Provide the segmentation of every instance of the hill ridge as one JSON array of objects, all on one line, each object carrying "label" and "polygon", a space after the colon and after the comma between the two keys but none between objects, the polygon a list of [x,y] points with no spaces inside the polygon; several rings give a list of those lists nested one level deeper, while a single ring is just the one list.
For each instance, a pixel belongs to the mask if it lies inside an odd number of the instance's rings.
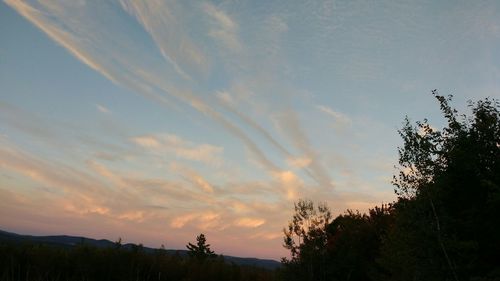
[{"label": "hill ridge", "polygon": [[[72,247],[83,243],[84,244],[100,248],[106,248],[115,246],[116,242],[111,241],[107,239],[98,239],[81,236],[61,235],[52,235],[40,236],[25,234],[20,234],[0,229],[0,241],[8,241],[16,243],[28,242],[32,242],[65,247]],[[275,260],[269,259],[264,259],[253,257],[244,257],[230,256],[222,255],[227,262],[238,264],[236,265],[244,265],[260,267],[270,269],[274,269],[280,267],[281,263]],[[172,255],[177,253],[183,256],[187,256],[187,250],[170,249],[166,249],[167,253]],[[132,243],[127,243],[122,245],[123,248],[130,249],[140,245]],[[143,246],[142,247],[145,252],[152,253],[159,248],[154,248]]]}]

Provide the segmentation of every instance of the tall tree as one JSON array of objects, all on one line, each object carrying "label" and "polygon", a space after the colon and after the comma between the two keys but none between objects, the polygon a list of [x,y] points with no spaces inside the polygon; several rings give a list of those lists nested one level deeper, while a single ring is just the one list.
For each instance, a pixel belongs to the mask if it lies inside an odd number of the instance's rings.
[{"label": "tall tree", "polygon": [[381,261],[390,273],[385,280],[463,280],[487,278],[500,278],[500,228],[497,221],[500,216],[500,106],[498,101],[487,99],[476,102],[468,102],[473,116],[461,115],[450,106],[451,96],[446,97],[438,95],[437,91],[432,91],[447,122],[446,126],[441,130],[432,127],[426,119],[413,125],[407,118],[400,134],[405,144],[399,149],[400,173],[394,177],[395,190],[399,198],[395,206],[395,224],[386,240]]},{"label": "tall tree", "polygon": [[331,216],[330,210],[326,204],[318,204],[317,208],[311,200],[299,200],[294,206],[295,212],[287,228],[284,229],[284,247],[290,251],[291,259],[284,258],[283,261],[291,270],[295,272],[293,277],[302,280],[323,280],[326,271],[325,266],[327,238],[326,228],[330,222]]}]

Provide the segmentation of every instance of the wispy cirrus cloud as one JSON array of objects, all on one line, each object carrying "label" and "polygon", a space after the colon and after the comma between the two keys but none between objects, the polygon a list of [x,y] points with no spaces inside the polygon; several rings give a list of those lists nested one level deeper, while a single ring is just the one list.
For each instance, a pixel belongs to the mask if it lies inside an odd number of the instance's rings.
[{"label": "wispy cirrus cloud", "polygon": [[236,115],[239,119],[256,131],[261,136],[270,143],[281,153],[285,156],[290,157],[290,152],[272,136],[270,132],[265,129],[250,117],[236,108],[236,103],[229,93],[225,91],[217,92],[217,96],[223,108],[227,110],[232,114]]},{"label": "wispy cirrus cloud", "polygon": [[277,118],[277,122],[279,129],[283,131],[283,133],[287,135],[295,148],[299,150],[310,162],[307,166],[307,170],[312,177],[323,187],[332,187],[332,181],[320,157],[311,144],[306,133],[303,129],[296,113],[290,109],[281,113]]},{"label": "wispy cirrus cloud", "polygon": [[[40,117],[28,111],[13,105],[6,103],[0,102],[0,117],[2,120],[2,125],[11,127],[16,130],[23,132],[23,133],[35,138],[47,141],[53,140],[57,140],[59,137],[58,132],[54,130],[52,126],[48,125],[51,123],[45,120],[42,122]],[[38,121],[36,123],[32,121]]]},{"label": "wispy cirrus cloud", "polygon": [[138,21],[150,35],[155,42],[161,54],[165,59],[167,63],[171,64],[177,73],[184,78],[193,81],[193,75],[198,74],[206,75],[209,65],[208,59],[199,47],[194,44],[184,31],[183,19],[177,15],[182,14],[181,7],[174,2],[156,1],[137,1],[121,0],[120,3],[126,12],[136,17]]},{"label": "wispy cirrus cloud", "polygon": [[[37,188],[44,187],[48,192],[42,193],[17,191],[13,194],[5,194],[8,201],[0,203],[0,209],[7,212],[16,211],[19,216],[26,212],[23,208],[37,206],[38,210],[51,215],[50,220],[61,221],[64,216],[71,217],[73,222],[82,226],[91,225],[104,233],[117,233],[113,228],[120,224],[123,235],[132,235],[137,232],[136,228],[146,228],[150,231],[156,231],[157,235],[147,236],[143,233],[135,234],[160,242],[165,231],[183,237],[188,233],[203,231],[210,234],[218,233],[218,239],[227,239],[236,236],[265,241],[262,247],[270,247],[274,243],[280,243],[282,237],[276,233],[289,218],[292,201],[305,195],[302,190],[304,183],[293,171],[284,171],[276,174],[271,181],[244,182],[229,182],[216,187],[200,174],[188,167],[178,165],[171,168],[180,176],[180,180],[163,178],[138,174],[129,168],[112,168],[94,158],[80,168],[75,168],[53,160],[48,160],[30,155],[8,142],[3,142],[0,151],[0,167],[4,171],[33,183],[28,185]],[[311,193],[307,196],[323,200],[330,197],[330,203],[339,200],[336,208],[349,207],[367,207],[374,199],[365,200],[359,195],[339,194],[336,199],[330,194],[316,194]],[[172,240],[173,247],[182,247],[185,241]],[[7,192],[8,187],[1,185],[0,194]],[[45,204],[39,205],[39,200],[43,200]],[[282,201],[282,196],[291,201]],[[36,220],[29,223],[36,226]],[[19,202],[13,205],[8,202]],[[6,219],[0,221],[7,223]],[[105,236],[111,239],[117,238]]]},{"label": "wispy cirrus cloud", "polygon": [[234,52],[240,51],[243,47],[239,40],[237,32],[238,30],[238,24],[226,13],[222,10],[210,3],[207,2],[202,4],[203,11],[213,20],[212,25],[209,30],[208,34],[216,40],[221,45]]},{"label": "wispy cirrus cloud", "polygon": [[[105,5],[101,8],[109,14],[107,20],[112,23],[103,29],[94,27],[101,23],[90,20],[92,11],[100,5],[89,3],[83,6],[78,6],[80,13],[76,17],[69,12],[77,7],[70,3],[58,4],[5,1],[12,7],[17,10],[25,17],[34,23],[56,41],[66,48],[80,60],[116,83],[130,88],[167,106],[170,104],[168,96],[172,96],[179,101],[188,105],[214,120],[221,125],[234,136],[241,140],[262,167],[273,173],[280,170],[279,165],[273,163],[254,140],[242,128],[218,111],[199,94],[193,93],[182,80],[182,67],[180,63],[184,59],[184,55],[166,47],[167,42],[186,41],[178,36],[186,36],[182,33],[160,34],[160,29],[169,30],[168,21],[176,22],[175,13],[170,9],[175,9],[175,5],[168,7],[156,2],[146,5],[141,5],[125,1],[121,2],[122,6],[129,13],[137,17],[139,22],[153,38],[156,45],[160,50],[159,54],[163,56],[167,53],[167,63],[152,65],[155,55],[142,52],[134,39],[134,35],[117,37],[111,35],[122,33],[115,29],[124,21],[118,12]],[[236,32],[238,28],[238,24],[220,9],[208,3],[203,5],[203,11],[214,20],[212,35],[224,37],[229,46],[238,47]],[[241,120],[250,125],[283,153],[288,152],[269,133],[246,115],[233,109],[232,113],[238,114]],[[319,171],[318,165],[314,164],[315,170]],[[117,44],[125,48],[116,49]],[[159,10],[153,13],[154,7]],[[170,78],[164,80],[165,75]],[[314,179],[319,180],[317,174]],[[165,16],[165,20],[159,19]],[[181,80],[174,78],[178,76]]]},{"label": "wispy cirrus cloud", "polygon": [[344,114],[337,111],[335,111],[331,108],[327,106],[323,105],[317,105],[316,107],[322,112],[334,118],[335,121],[344,126],[349,125],[353,122],[352,121],[349,117]]},{"label": "wispy cirrus cloud", "polygon": [[131,138],[131,141],[137,145],[144,148],[157,155],[164,155],[172,154],[177,157],[189,160],[202,162],[208,164],[219,166],[224,162],[222,156],[224,148],[208,144],[195,144],[176,135],[170,134],[156,134],[154,135],[144,135]]},{"label": "wispy cirrus cloud", "polygon": [[213,193],[214,192],[214,188],[213,187],[204,177],[194,170],[185,166],[180,165],[175,163],[170,164],[170,169],[174,171],[175,173],[179,175],[186,181],[196,187],[199,188],[204,191],[209,193]]},{"label": "wispy cirrus cloud", "polygon": [[106,107],[102,105],[98,104],[96,104],[96,107],[98,111],[105,114],[109,114],[111,113],[110,109],[109,109]]},{"label": "wispy cirrus cloud", "polygon": [[233,223],[237,226],[247,228],[255,228],[260,226],[264,224],[265,222],[265,220],[264,219],[256,218],[249,218],[245,217],[237,220]]},{"label": "wispy cirrus cloud", "polygon": [[[299,25],[291,20],[302,15],[272,8],[274,3],[265,3],[265,14],[245,15],[226,3],[171,1],[24,1],[6,0],[5,2],[79,60],[116,84],[150,99],[169,113],[173,111],[202,127],[208,127],[213,135],[209,140],[187,140],[184,133],[192,124],[172,124],[167,120],[161,124],[147,124],[159,128],[153,132],[171,132],[145,134],[143,129],[117,132],[115,123],[109,125],[104,137],[113,136],[113,140],[93,139],[81,137],[76,145],[81,153],[58,162],[45,155],[12,148],[0,148],[0,162],[3,168],[20,182],[29,182],[30,187],[44,187],[48,192],[47,206],[40,206],[41,196],[8,192],[5,185],[0,185],[0,191],[14,202],[24,202],[20,208],[8,202],[1,206],[20,214],[22,206],[40,207],[61,219],[58,209],[75,216],[80,224],[109,230],[112,225],[156,242],[171,234],[174,246],[183,247],[185,237],[201,230],[217,235],[222,244],[234,238],[255,239],[258,250],[268,254],[281,246],[280,231],[290,215],[294,200],[303,197],[332,202],[335,208],[368,206],[383,197],[353,195],[348,189],[369,186],[364,182],[340,178],[335,172],[342,163],[333,161],[325,163],[326,154],[317,147],[319,138],[311,133],[310,126],[301,119],[304,108],[319,110],[339,124],[351,124],[351,117],[324,105],[315,106],[301,89],[303,69],[308,67],[306,63],[292,65],[289,55],[297,52],[304,61],[316,56],[318,65],[337,56],[329,51],[325,33],[315,37],[324,26],[308,14],[304,21],[317,27],[302,38],[293,37],[291,33],[311,27]],[[29,133],[36,139],[59,139],[47,125],[41,130],[29,119],[19,120],[2,111],[9,125]],[[113,113],[105,116],[119,123],[119,106],[112,105]],[[94,102],[96,109],[104,115],[112,112],[105,106]],[[376,64],[370,61],[368,71],[361,62],[355,69],[371,72]],[[312,52],[304,53],[296,46],[310,46]],[[322,18],[329,23],[339,18],[329,15]],[[350,66],[339,62],[338,69]],[[149,234],[141,233],[139,229],[147,229]],[[135,117],[135,106],[129,109]],[[333,182],[341,191],[335,191]]]},{"label": "wispy cirrus cloud", "polygon": [[209,212],[197,213],[190,213],[179,216],[172,219],[170,225],[172,228],[177,229],[185,227],[188,224],[193,224],[194,227],[199,230],[207,230],[216,228],[217,229],[222,229],[228,226],[221,221],[221,216],[219,213],[208,211]]},{"label": "wispy cirrus cloud", "polygon": [[306,157],[291,157],[287,159],[287,161],[288,165],[295,168],[299,168],[298,169],[307,167],[311,164],[312,160],[310,158]]},{"label": "wispy cirrus cloud", "polygon": [[[245,131],[236,124],[219,112],[199,93],[195,94],[175,67],[170,64],[160,64],[156,59],[166,47],[163,46],[164,40],[155,41],[161,51],[157,54],[146,52],[138,43],[137,34],[116,37],[115,34],[123,34],[119,29],[131,24],[123,19],[120,11],[104,4],[90,3],[80,6],[75,3],[44,2],[40,3],[7,1],[5,2],[45,32],[53,39],[67,49],[81,61],[117,84],[131,89],[147,97],[155,100],[169,108],[171,103],[168,97],[172,97],[176,100],[202,113],[221,125],[230,133],[237,138],[255,155],[255,159],[267,169],[274,171],[280,169],[266,155]],[[224,28],[231,27],[230,23],[224,19],[223,13],[212,6],[208,6],[208,12],[214,16]],[[145,25],[147,29],[171,29],[167,22],[158,21],[155,25]],[[138,13],[141,22],[143,9],[150,10],[151,7],[136,6],[125,3],[124,5],[129,13],[131,9],[141,9]],[[107,13],[106,24],[101,22],[104,18],[94,19],[94,12],[97,9]],[[183,42],[182,34],[169,34],[169,42],[174,41]],[[177,60],[173,57],[176,52],[171,52],[171,60],[180,63],[181,59]],[[72,11],[77,8],[80,12],[75,16]],[[150,15],[157,18],[161,15]],[[174,17],[172,12],[168,15]]]}]

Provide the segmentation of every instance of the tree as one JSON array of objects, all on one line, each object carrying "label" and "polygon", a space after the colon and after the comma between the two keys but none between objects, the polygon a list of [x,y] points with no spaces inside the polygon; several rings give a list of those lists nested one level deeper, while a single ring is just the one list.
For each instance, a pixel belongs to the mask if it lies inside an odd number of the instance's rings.
[{"label": "tree", "polygon": [[212,258],[217,256],[216,255],[210,248],[210,244],[206,244],[206,239],[204,234],[201,234],[196,237],[197,242],[196,245],[189,243],[186,246],[189,251],[188,250],[188,255],[193,258],[195,258],[199,260],[204,260],[208,258]]},{"label": "tree", "polygon": [[362,214],[358,211],[349,210],[331,220],[331,213],[326,205],[320,205],[316,208],[311,200],[300,200],[294,205],[295,211],[292,220],[284,231],[284,247],[291,251],[291,259],[282,259],[284,266],[284,280],[345,280],[358,281],[373,280],[372,276],[378,276],[381,270],[376,261],[379,257],[381,242],[392,222],[392,205],[384,205],[370,209],[368,214]]},{"label": "tree", "polygon": [[393,180],[398,201],[394,206],[395,212],[395,222],[385,242],[381,262],[390,273],[385,280],[463,280],[487,278],[500,278],[500,268],[497,263],[500,258],[500,229],[497,223],[500,212],[500,106],[498,101],[489,99],[469,103],[473,116],[461,115],[450,105],[452,97],[439,96],[437,91],[432,91],[447,122],[445,128],[438,130],[431,126],[426,119],[413,125],[407,117],[403,129],[399,131],[404,143],[399,149],[400,172]]},{"label": "tree", "polygon": [[283,228],[284,234],[284,247],[290,251],[291,255],[291,259],[283,258],[283,262],[290,268],[295,270],[294,278],[298,278],[302,280],[320,280],[324,277],[327,239],[326,228],[330,222],[331,216],[331,212],[326,204],[320,204],[315,208],[313,202],[309,200],[299,200],[294,206],[295,213],[287,228]]},{"label": "tree", "polygon": [[328,280],[345,280],[358,281],[373,280],[374,275],[378,275],[380,270],[376,261],[379,256],[381,242],[391,222],[391,215],[392,209],[390,205],[383,205],[369,210],[368,214],[363,214],[358,211],[347,210],[344,214],[339,215],[328,225],[327,230],[328,241],[327,250],[328,272],[327,270]]},{"label": "tree", "polygon": [[500,280],[500,226],[498,222],[500,215],[500,104],[497,100],[486,99],[476,102],[469,102],[471,116],[461,115],[450,106],[451,96],[443,97],[433,91],[447,124],[440,130],[430,125],[426,119],[413,124],[407,117],[403,127],[399,132],[403,140],[403,146],[399,148],[399,173],[392,179],[398,198],[396,202],[371,209],[368,214],[350,211],[338,216],[330,223],[331,214],[326,206],[315,208],[310,200],[301,200],[296,204],[293,219],[284,230],[284,247],[291,251],[291,259],[283,259],[285,280],[454,280]]}]

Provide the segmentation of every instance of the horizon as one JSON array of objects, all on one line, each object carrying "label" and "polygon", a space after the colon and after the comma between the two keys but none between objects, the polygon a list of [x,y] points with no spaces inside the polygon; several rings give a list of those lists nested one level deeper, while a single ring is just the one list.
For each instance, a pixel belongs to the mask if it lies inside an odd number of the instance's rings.
[{"label": "horizon", "polygon": [[[165,247],[165,245],[153,246],[142,243],[131,242],[126,240],[119,236],[116,240],[105,239],[107,238],[91,237],[79,236],[63,234],[34,235],[27,233],[18,233],[3,229],[0,229],[0,232],[16,235],[34,237],[65,237],[80,238],[98,241],[102,241],[104,240],[108,242],[115,243],[120,241],[122,245],[134,245],[141,246],[155,250],[164,249],[168,251],[182,251],[187,252],[190,250],[186,248],[183,249]],[[237,256],[227,255],[223,253],[216,253],[214,254],[225,256],[248,259],[271,260],[279,263],[281,261],[274,259],[269,259],[250,256]],[[193,239],[193,241],[189,241],[185,243],[194,242],[197,239]]]},{"label": "horizon", "polygon": [[467,101],[500,96],[500,1],[467,2],[444,1],[423,3],[382,1],[376,4],[363,0],[347,2],[323,1],[257,3],[253,1],[125,1],[25,1],[0,0],[0,198],[0,228],[33,235],[61,234],[111,240],[121,237],[134,243],[181,250],[203,232],[217,254],[278,260],[287,255],[282,232],[293,214],[294,201],[304,198],[327,203],[335,216],[350,208],[364,212],[369,208],[396,200],[391,181],[402,141],[398,133],[406,115],[413,121],[427,118],[436,129],[445,125],[431,90],[437,89],[441,95],[454,94],[453,106],[468,113]]}]

